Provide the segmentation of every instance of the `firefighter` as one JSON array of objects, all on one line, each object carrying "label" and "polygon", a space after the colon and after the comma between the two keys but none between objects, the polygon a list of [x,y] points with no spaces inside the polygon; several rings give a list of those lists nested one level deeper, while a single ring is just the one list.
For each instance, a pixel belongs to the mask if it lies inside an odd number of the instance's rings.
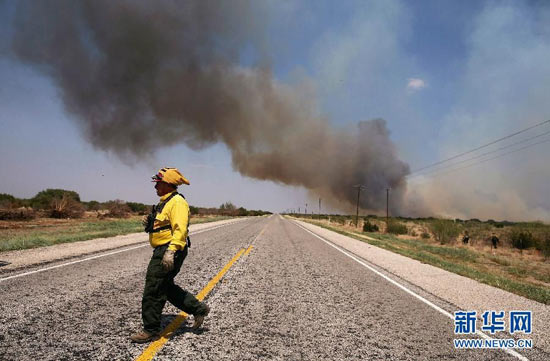
[{"label": "firefighter", "polygon": [[493,233],[492,234],[491,238],[492,248],[496,249],[497,247],[498,242],[499,244],[499,238],[495,235],[497,234]]},{"label": "firefighter", "polygon": [[175,168],[161,168],[153,178],[157,195],[160,197],[160,203],[154,207],[151,213],[144,221],[145,230],[149,233],[149,241],[154,250],[147,269],[145,284],[142,301],[142,309],[143,331],[135,334],[130,337],[133,342],[144,343],[158,339],[161,332],[161,317],[166,300],[185,312],[194,316],[193,330],[199,328],[210,310],[206,304],[198,300],[190,293],[174,283],[174,278],[178,273],[187,254],[190,243],[188,236],[189,217],[190,213],[188,204],[184,197],[177,192],[177,187],[183,184],[190,185],[189,181]]},{"label": "firefighter", "polygon": [[468,244],[468,243],[470,239],[469,232],[467,231],[465,231],[465,233],[462,239],[462,241],[464,245]]}]

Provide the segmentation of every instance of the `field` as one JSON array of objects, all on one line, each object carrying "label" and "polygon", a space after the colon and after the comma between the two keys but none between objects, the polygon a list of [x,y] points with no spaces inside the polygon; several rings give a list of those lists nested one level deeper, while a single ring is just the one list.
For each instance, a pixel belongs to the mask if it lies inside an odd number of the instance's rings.
[{"label": "field", "polygon": [[[412,220],[408,219],[390,219],[390,225],[404,227],[405,234],[395,234],[385,233],[387,228],[385,219],[377,218],[361,218],[358,227],[354,225],[355,217],[345,216],[320,217],[311,216],[301,217],[301,219],[362,241],[417,260],[476,280],[537,301],[546,304],[550,304],[550,260],[544,248],[538,242],[544,242],[550,227],[541,223],[517,223],[505,225],[475,221],[470,224],[466,222],[452,222],[456,228],[451,231],[442,230],[452,236],[448,237],[434,235],[434,232],[442,228],[435,223],[441,221],[434,219]],[[522,232],[531,234],[533,239],[531,246],[518,249],[517,236]],[[365,221],[380,228],[378,232],[362,232]],[[493,232],[500,240],[497,249],[492,248],[489,239]],[[460,241],[465,231],[469,232],[471,238],[467,245]]]},{"label": "field", "polygon": [[[83,218],[71,219],[38,218],[28,221],[10,221],[0,220],[0,252],[4,251],[25,249],[63,243],[93,239],[139,232],[144,231],[141,223],[142,215],[132,215],[127,218],[98,218],[96,212],[87,212]],[[192,216],[190,223],[195,224],[233,218],[228,216],[202,216]]]}]

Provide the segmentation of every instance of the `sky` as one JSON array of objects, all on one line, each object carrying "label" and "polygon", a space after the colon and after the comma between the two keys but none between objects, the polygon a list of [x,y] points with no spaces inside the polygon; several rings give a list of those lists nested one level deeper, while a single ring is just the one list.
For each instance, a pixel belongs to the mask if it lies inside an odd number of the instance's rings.
[{"label": "sky", "polygon": [[[550,4],[536,1],[303,1],[259,1],[242,18],[261,30],[261,40],[251,33],[236,51],[240,68],[268,67],[277,85],[308,84],[308,101],[333,129],[354,132],[360,121],[383,118],[398,158],[409,165],[412,172],[402,189],[403,203],[398,212],[404,216],[436,215],[445,217],[550,221],[549,142],[454,172],[417,175],[415,170],[550,119]],[[234,149],[224,141],[212,142],[197,148],[182,140],[130,159],[120,154],[112,147],[99,147],[90,138],[78,115],[70,109],[62,83],[42,66],[23,60],[13,51],[13,36],[19,30],[14,24],[17,3],[13,1],[0,1],[0,123],[3,129],[0,135],[0,169],[2,173],[0,192],[27,198],[46,188],[63,188],[77,191],[83,200],[104,201],[114,199],[152,203],[157,201],[149,178],[162,166],[177,166],[192,184],[182,190],[192,205],[217,206],[227,201],[251,209],[262,209],[279,212],[309,205],[309,212],[317,210],[319,197],[324,198],[324,193],[298,185],[288,185],[279,179],[262,180],[236,166]],[[550,124],[544,124],[496,146],[502,146],[550,131]],[[326,201],[323,211],[347,212],[353,207]],[[319,123],[311,122],[312,131]],[[145,134],[153,131],[144,127]]]}]

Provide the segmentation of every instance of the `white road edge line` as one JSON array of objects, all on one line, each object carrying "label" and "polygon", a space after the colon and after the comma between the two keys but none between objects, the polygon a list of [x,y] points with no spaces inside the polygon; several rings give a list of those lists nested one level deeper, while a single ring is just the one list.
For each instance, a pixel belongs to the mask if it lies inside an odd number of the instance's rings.
[{"label": "white road edge line", "polygon": [[[89,257],[82,259],[69,262],[36,270],[18,274],[2,278],[0,278],[0,282],[41,272],[58,268],[87,261],[120,253],[144,247],[149,246],[149,243],[137,246],[102,254]],[[232,222],[230,222],[220,225],[194,232],[190,232],[190,236],[220,228],[229,225],[237,223],[249,218],[239,220]]]},{"label": "white road edge line", "polygon": [[[324,242],[342,253],[352,259],[396,286],[411,295],[433,308],[448,317],[454,320],[454,316],[440,307],[392,279],[377,270],[364,262],[352,253],[337,246],[331,242],[316,234],[295,221],[294,222],[296,225]],[[504,348],[502,350],[513,356],[514,356],[523,361],[529,361],[529,359],[512,349]],[[476,331],[477,335],[485,339],[490,339],[490,337],[481,331]]]}]

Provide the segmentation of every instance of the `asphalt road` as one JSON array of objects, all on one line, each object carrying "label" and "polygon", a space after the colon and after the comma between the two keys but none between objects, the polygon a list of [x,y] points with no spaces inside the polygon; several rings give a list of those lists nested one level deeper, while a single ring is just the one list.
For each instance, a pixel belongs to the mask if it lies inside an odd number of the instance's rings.
[{"label": "asphalt road", "polygon": [[[258,360],[354,360],[361,359],[422,360],[426,359],[513,360],[518,359],[500,350],[456,350],[453,346],[453,321],[288,220],[276,216],[253,218],[192,236],[192,248],[177,279],[178,284],[196,294],[241,250],[253,246],[251,252],[240,257],[206,298],[212,310],[201,331],[193,333],[189,328],[193,319],[187,321],[165,345],[159,348],[154,360]],[[128,336],[141,328],[140,310],[145,271],[152,249],[143,247],[20,277],[0,281],[0,360],[133,360],[140,356],[147,346],[130,343]],[[163,324],[168,325],[179,311],[170,305],[164,309]],[[544,359],[532,353],[530,359]]]}]

